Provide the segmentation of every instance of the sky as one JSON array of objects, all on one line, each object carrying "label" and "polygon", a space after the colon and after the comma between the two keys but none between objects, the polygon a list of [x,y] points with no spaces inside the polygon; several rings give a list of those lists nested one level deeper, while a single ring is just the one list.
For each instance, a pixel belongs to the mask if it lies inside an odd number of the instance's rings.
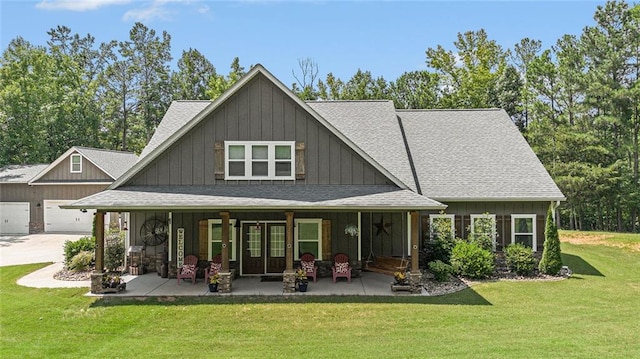
[{"label": "sky", "polygon": [[457,34],[484,29],[490,38],[507,50],[526,37],[542,41],[543,49],[550,48],[564,34],[580,35],[584,27],[595,25],[593,17],[598,5],[604,5],[604,1],[334,1],[239,0],[229,1],[181,0],[58,0],[14,1],[0,0],[0,48],[4,51],[13,39],[20,37],[34,45],[46,45],[47,31],[62,24],[80,35],[92,34],[98,44],[112,40],[126,41],[134,24],[140,22],[160,35],[165,30],[171,37],[172,67],[174,68],[183,51],[193,48],[198,50],[213,63],[218,73],[227,74],[233,57],[239,57],[241,65],[247,69],[258,62],[288,86],[296,81],[292,72],[300,73],[298,63],[300,59],[312,59],[318,66],[320,80],[329,72],[346,81],[359,69],[392,82],[404,72],[427,69],[425,50],[439,46],[453,51]]}]

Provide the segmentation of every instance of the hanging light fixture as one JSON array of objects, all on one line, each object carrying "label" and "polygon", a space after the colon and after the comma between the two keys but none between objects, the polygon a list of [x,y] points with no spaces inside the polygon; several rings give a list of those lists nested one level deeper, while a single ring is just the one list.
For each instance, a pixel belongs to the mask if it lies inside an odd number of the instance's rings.
[{"label": "hanging light fixture", "polygon": [[123,227],[122,230],[124,231],[128,231],[127,223],[126,219],[123,223]]}]

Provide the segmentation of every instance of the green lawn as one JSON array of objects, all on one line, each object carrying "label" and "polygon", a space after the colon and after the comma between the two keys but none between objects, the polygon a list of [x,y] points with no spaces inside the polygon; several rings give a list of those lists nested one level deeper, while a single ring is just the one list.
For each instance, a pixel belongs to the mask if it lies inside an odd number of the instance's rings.
[{"label": "green lawn", "polygon": [[[575,272],[572,279],[552,282],[498,282],[484,283],[456,294],[434,298],[414,297],[365,298],[355,297],[324,298],[319,297],[235,298],[208,297],[179,299],[128,299],[112,298],[106,301],[84,296],[86,289],[34,289],[17,286],[15,282],[21,276],[46,264],[0,267],[0,358],[160,357],[221,358],[319,357],[326,358],[424,358],[428,357],[513,358],[557,357],[562,358],[640,358],[640,253],[630,247],[620,248],[601,244],[573,244],[562,242],[565,263]],[[640,243],[640,236],[625,236],[623,241],[612,237],[610,244],[619,241]]]}]

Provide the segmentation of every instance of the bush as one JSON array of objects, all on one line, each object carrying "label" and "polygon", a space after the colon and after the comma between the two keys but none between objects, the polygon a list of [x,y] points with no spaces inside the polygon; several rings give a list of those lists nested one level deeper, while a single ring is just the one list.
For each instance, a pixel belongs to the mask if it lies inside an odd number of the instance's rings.
[{"label": "bush", "polygon": [[434,274],[436,281],[440,282],[444,282],[448,280],[450,275],[453,270],[452,266],[439,260],[428,262],[428,269]]},{"label": "bush", "polygon": [[536,265],[536,261],[533,255],[533,250],[519,243],[515,243],[506,247],[504,252],[506,264],[510,271],[514,272],[519,275],[528,276],[532,275]]},{"label": "bush", "polygon": [[539,269],[541,273],[552,275],[557,275],[562,267],[563,263],[562,263],[560,243],[556,224],[553,219],[552,207],[550,206],[547,214],[545,232],[545,238],[542,258],[539,264]]},{"label": "bush", "polygon": [[72,260],[75,256],[81,252],[86,251],[93,252],[96,246],[94,238],[85,236],[75,241],[66,240],[64,244],[64,249],[65,265],[69,266]]},{"label": "bush", "polygon": [[68,266],[69,269],[76,272],[89,270],[90,267],[94,261],[93,252],[89,251],[82,251],[75,255],[70,262]]},{"label": "bush", "polygon": [[494,273],[495,262],[493,253],[487,249],[483,249],[479,244],[461,241],[456,244],[452,251],[451,258],[451,262],[454,272],[466,277],[473,278],[483,278],[489,276]]},{"label": "bush", "polygon": [[124,240],[125,233],[118,230],[110,230],[106,233],[105,240],[105,256],[104,260],[105,268],[110,271],[115,271],[119,269],[124,263],[124,257],[125,253]]}]

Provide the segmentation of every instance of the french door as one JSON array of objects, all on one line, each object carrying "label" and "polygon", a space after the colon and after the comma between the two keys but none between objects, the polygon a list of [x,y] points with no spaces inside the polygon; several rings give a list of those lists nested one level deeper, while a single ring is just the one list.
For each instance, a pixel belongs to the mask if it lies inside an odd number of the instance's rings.
[{"label": "french door", "polygon": [[243,223],[242,228],[243,246],[242,250],[243,254],[242,259],[242,275],[263,274],[281,274],[285,268],[285,244],[286,222],[257,222],[255,223]]}]

